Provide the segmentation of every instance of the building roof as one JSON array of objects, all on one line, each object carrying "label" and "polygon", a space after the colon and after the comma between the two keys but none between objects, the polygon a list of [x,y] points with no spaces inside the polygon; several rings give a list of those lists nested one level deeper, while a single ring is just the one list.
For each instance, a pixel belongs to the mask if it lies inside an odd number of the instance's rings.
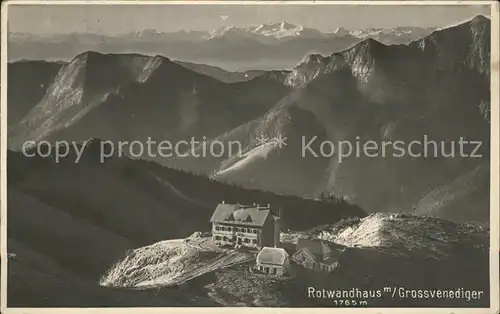
[{"label": "building roof", "polygon": [[252,207],[235,204],[223,204],[218,205],[215,210],[210,220],[210,222],[244,225],[255,226],[263,226],[266,220],[270,213],[270,208],[268,207],[261,208],[256,206]]},{"label": "building roof", "polygon": [[317,239],[299,239],[296,246],[297,251],[303,249],[307,251],[312,257],[314,257],[316,262],[321,262],[326,264],[330,264],[336,262],[342,251],[343,247],[334,243],[328,241]]},{"label": "building roof", "polygon": [[278,265],[283,266],[288,256],[287,252],[282,248],[264,247],[263,247],[257,256],[256,261],[259,264],[267,264]]},{"label": "building roof", "polygon": [[326,258],[322,261],[321,262],[321,263],[329,265],[333,264],[338,261],[338,256],[339,258],[340,254],[337,256],[331,256]]}]

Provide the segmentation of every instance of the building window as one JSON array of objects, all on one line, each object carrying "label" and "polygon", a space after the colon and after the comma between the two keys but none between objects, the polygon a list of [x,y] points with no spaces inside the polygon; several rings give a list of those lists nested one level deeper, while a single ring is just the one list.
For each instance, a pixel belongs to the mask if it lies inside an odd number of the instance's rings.
[{"label": "building window", "polygon": [[216,240],[220,240],[222,238],[219,236],[215,236],[215,237]]},{"label": "building window", "polygon": [[251,231],[255,234],[257,234],[257,229],[254,229]]},{"label": "building window", "polygon": [[257,242],[256,238],[255,240],[254,238],[252,241],[253,244],[256,244]]},{"label": "building window", "polygon": [[220,230],[220,227],[219,226],[215,226],[215,230],[218,230],[216,231]]}]

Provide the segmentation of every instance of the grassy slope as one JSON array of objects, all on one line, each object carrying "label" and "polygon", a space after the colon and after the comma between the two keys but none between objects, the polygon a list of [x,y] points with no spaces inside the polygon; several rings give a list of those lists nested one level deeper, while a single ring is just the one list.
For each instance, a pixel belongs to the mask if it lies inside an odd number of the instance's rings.
[{"label": "grassy slope", "polygon": [[[114,158],[101,165],[93,152],[93,146],[88,146],[79,164],[74,164],[71,156],[59,163],[50,158],[27,158],[18,153],[9,152],[8,158],[8,238],[44,258],[38,259],[29,254],[19,265],[20,269],[37,272],[41,277],[22,276],[23,271],[9,271],[13,293],[9,295],[9,302],[31,306],[42,303],[46,305],[69,304],[77,299],[74,304],[86,303],[87,297],[72,289],[66,291],[74,296],[70,298],[56,291],[63,290],[75,280],[84,280],[96,286],[102,275],[131,250],[167,239],[183,238],[197,231],[208,231],[210,226],[208,222],[216,203],[224,199],[231,201],[268,203],[286,208],[288,225],[309,228],[317,222],[303,219],[314,210],[327,221],[334,222],[344,215],[364,215],[358,207],[343,203],[329,203],[277,195],[266,192],[245,190],[238,187],[212,181],[205,177],[161,167],[156,163]],[[51,271],[36,271],[41,259],[51,260],[71,274],[58,280],[51,279]],[[95,302],[117,303],[104,291],[103,298],[95,296]],[[35,281],[46,278],[47,282],[34,283],[30,287],[30,278]],[[9,253],[17,253],[15,246],[9,247]],[[46,293],[52,296],[45,301],[41,300]],[[168,297],[171,290],[162,290]],[[150,302],[140,299],[137,304]],[[24,290],[27,297],[22,297]]]}]

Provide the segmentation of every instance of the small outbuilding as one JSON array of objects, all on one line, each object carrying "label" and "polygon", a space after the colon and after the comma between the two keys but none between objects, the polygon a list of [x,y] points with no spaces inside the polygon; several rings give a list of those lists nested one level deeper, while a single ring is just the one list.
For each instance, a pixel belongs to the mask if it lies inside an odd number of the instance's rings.
[{"label": "small outbuilding", "polygon": [[268,247],[263,247],[258,254],[256,258],[256,268],[257,270],[266,274],[281,276],[287,273],[289,269],[290,262],[288,253],[282,248]]},{"label": "small outbuilding", "polygon": [[328,273],[334,270],[338,265],[338,261],[345,248],[343,246],[330,242],[318,239],[299,239],[296,248],[298,248],[291,258],[292,261],[304,267],[317,272]]}]

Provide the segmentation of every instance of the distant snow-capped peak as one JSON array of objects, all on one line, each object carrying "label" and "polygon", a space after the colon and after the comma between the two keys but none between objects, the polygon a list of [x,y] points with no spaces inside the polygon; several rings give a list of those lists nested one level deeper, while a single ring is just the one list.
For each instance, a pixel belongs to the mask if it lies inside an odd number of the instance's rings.
[{"label": "distant snow-capped peak", "polygon": [[207,39],[219,38],[226,35],[230,33],[235,33],[233,34],[252,36],[252,35],[259,36],[272,37],[279,39],[290,37],[296,37],[304,35],[321,35],[322,33],[318,30],[306,28],[300,24],[299,26],[286,22],[279,22],[281,23],[268,24],[264,24],[253,26],[246,28],[237,28],[233,26],[228,26],[222,27],[211,32],[206,38]]},{"label": "distant snow-capped peak", "polygon": [[395,38],[400,37],[428,35],[431,30],[427,28],[411,27],[379,28],[349,29],[341,27],[335,29],[329,32],[323,32],[319,30],[305,27],[302,25],[296,25],[286,22],[281,22],[270,24],[262,24],[245,28],[240,28],[233,26],[225,26],[217,29],[207,34],[204,38],[208,40],[218,38],[229,36],[258,39],[263,37],[269,39],[280,39],[304,37],[311,38],[327,38],[341,36],[352,36],[360,39],[364,39],[372,37],[375,38],[382,36],[390,36]]},{"label": "distant snow-capped peak", "polygon": [[398,27],[394,28],[371,28],[352,30],[348,31],[349,34],[355,37],[359,38],[363,38],[374,37],[382,35],[390,35],[397,36],[409,35],[415,33],[423,33],[427,34],[430,29],[414,27]]},{"label": "distant snow-capped peak", "polygon": [[218,38],[223,36],[227,33],[232,30],[238,30],[236,27],[232,26],[225,26],[214,30],[208,34],[205,38],[207,39],[211,39]]},{"label": "distant snow-capped peak", "polygon": [[248,30],[255,34],[266,36],[270,36],[278,38],[301,36],[304,31],[313,31],[318,33],[320,32],[312,29],[307,29],[301,25],[297,26],[286,22],[280,22],[282,23],[277,23],[269,25],[265,24],[262,24],[258,26],[248,28]]}]

